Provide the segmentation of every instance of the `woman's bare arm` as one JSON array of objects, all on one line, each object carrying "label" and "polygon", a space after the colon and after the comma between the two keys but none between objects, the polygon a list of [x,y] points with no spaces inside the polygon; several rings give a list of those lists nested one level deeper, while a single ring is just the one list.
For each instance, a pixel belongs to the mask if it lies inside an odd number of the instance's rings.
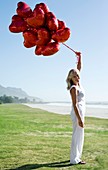
[{"label": "woman's bare arm", "polygon": [[77,59],[78,60],[77,65],[77,69],[80,71],[82,67],[82,59],[81,54],[82,53],[78,52]]},{"label": "woman's bare arm", "polygon": [[77,95],[77,91],[75,87],[73,87],[70,92],[71,96],[74,109],[75,113],[77,117],[79,126],[81,126],[83,129],[84,125],[81,119],[77,105],[77,101],[76,97]]}]

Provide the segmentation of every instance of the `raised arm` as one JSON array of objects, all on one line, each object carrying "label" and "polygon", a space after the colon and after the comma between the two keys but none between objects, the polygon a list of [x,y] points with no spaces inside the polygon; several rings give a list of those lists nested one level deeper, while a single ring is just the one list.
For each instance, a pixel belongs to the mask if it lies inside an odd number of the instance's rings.
[{"label": "raised arm", "polygon": [[76,52],[77,60],[77,69],[80,71],[82,67],[82,60],[81,53],[80,52]]}]

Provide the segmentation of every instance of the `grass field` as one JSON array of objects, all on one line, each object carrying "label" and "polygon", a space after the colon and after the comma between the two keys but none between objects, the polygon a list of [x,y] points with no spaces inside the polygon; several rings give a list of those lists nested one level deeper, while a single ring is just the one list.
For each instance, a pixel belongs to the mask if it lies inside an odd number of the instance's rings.
[{"label": "grass field", "polygon": [[108,119],[104,119],[92,118],[87,117],[85,120],[85,139],[82,159],[88,163],[85,165],[78,165],[70,166],[69,164],[70,148],[72,132],[72,127],[71,120],[69,115],[60,115],[51,113],[43,110],[30,108],[26,106],[18,104],[6,104],[4,105],[0,105],[0,170],[6,170],[4,169],[13,170],[33,170],[37,169],[41,170],[58,170],[56,169],[65,170],[108,170]]}]

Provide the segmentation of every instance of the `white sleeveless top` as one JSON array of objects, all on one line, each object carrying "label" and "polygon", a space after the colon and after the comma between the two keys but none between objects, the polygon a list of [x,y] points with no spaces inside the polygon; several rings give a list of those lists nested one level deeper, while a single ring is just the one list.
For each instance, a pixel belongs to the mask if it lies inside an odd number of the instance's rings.
[{"label": "white sleeveless top", "polygon": [[[80,86],[81,87],[74,85],[72,85],[70,89],[71,90],[74,86],[76,88],[78,92],[76,98],[77,96],[77,102],[78,100],[77,104],[79,111],[81,117],[84,122],[85,110],[85,94],[84,89]],[[72,105],[71,116],[72,120],[76,120],[76,117],[77,119],[73,106],[73,102]]]}]

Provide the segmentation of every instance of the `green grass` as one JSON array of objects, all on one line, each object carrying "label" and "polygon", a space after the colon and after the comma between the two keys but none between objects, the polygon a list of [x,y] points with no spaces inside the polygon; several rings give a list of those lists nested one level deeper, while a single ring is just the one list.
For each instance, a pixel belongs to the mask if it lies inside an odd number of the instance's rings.
[{"label": "green grass", "polygon": [[103,119],[91,118],[87,117],[85,120],[85,139],[83,152],[82,159],[88,163],[85,165],[78,165],[70,166],[69,163],[70,150],[72,130],[72,125],[71,120],[69,115],[60,115],[51,113],[43,110],[30,108],[26,106],[18,104],[6,104],[4,105],[0,105],[0,170],[6,170],[4,169],[13,170],[32,170],[36,169],[49,170],[65,169],[78,170],[107,170],[108,164],[108,119]]}]

